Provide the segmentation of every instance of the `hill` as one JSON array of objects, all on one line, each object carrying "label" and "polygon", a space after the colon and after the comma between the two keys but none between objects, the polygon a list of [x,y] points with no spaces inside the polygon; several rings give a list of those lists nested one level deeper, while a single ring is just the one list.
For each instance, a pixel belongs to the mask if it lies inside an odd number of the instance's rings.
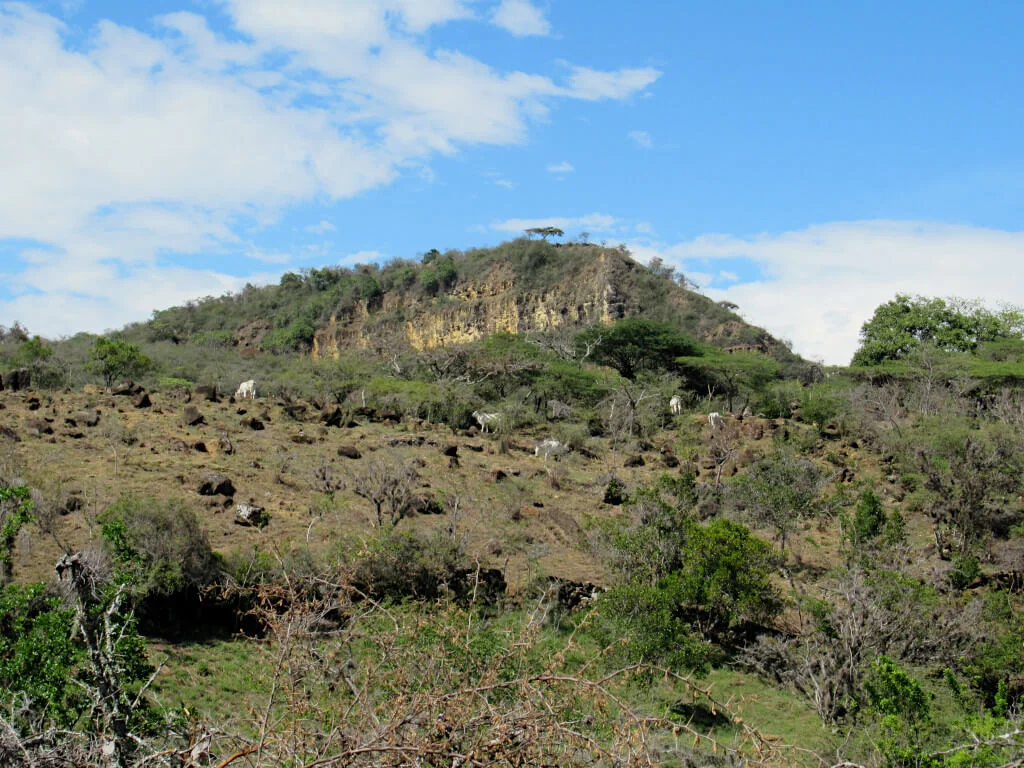
[{"label": "hill", "polygon": [[286,273],[277,285],[247,288],[237,294],[207,299],[155,312],[151,321],[127,328],[124,335],[132,341],[160,341],[276,352],[309,351],[315,357],[337,357],[340,349],[433,349],[478,341],[496,332],[519,334],[573,331],[597,323],[608,324],[627,317],[641,317],[668,322],[700,341],[723,347],[739,346],[790,359],[789,350],[764,330],[749,325],[731,310],[685,287],[670,269],[657,264],[646,267],[634,261],[624,247],[611,248],[585,243],[560,244],[522,238],[492,248],[426,253],[419,262],[398,259],[381,266],[329,267]]}]

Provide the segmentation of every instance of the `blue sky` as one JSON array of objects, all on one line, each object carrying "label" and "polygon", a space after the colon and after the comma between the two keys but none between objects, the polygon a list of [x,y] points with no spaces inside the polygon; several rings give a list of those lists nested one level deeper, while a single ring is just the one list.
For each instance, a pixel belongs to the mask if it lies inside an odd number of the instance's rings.
[{"label": "blue sky", "polygon": [[1023,5],[1016,2],[685,3],[548,0],[163,0],[148,3],[83,0],[13,3],[0,4],[0,325],[18,320],[48,336],[116,327],[187,299],[277,278],[284,269],[414,256],[429,249],[493,244],[546,221],[674,264],[711,296],[736,302],[747,318],[792,341],[801,354],[835,363],[849,360],[861,322],[898,291],[1019,303],[1024,295],[1024,190]]}]

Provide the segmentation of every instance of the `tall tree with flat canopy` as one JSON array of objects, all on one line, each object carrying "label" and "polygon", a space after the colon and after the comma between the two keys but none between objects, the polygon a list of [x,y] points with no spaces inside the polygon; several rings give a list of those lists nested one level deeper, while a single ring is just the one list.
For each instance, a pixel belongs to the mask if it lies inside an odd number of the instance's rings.
[{"label": "tall tree with flat canopy", "polygon": [[669,324],[638,318],[627,318],[610,327],[597,326],[587,329],[577,337],[577,345],[582,348],[599,336],[600,344],[591,352],[591,360],[615,368],[623,377],[633,381],[642,370],[668,370],[674,368],[678,357],[696,356],[700,354],[699,344]]}]

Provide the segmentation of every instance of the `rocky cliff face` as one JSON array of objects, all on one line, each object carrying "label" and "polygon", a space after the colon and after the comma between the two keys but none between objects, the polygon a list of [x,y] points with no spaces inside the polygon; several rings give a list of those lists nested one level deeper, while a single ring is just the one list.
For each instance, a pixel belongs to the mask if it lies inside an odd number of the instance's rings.
[{"label": "rocky cliff face", "polygon": [[497,332],[515,333],[548,332],[564,327],[575,330],[597,323],[609,324],[623,318],[641,314],[657,319],[675,319],[694,336],[719,346],[743,345],[771,353],[778,344],[770,335],[743,322],[738,316],[700,295],[687,290],[664,275],[655,275],[620,250],[575,245],[572,251],[557,250],[561,270],[557,279],[518,271],[518,275],[506,262],[493,262],[473,275],[460,275],[455,285],[441,296],[428,299],[414,293],[388,292],[372,300],[355,302],[346,312],[334,314],[326,324],[315,331],[312,353],[317,358],[337,358],[341,349],[366,348],[381,352],[403,348],[423,350],[473,342]]},{"label": "rocky cliff face", "polygon": [[333,316],[328,324],[316,332],[313,349],[313,357],[337,357],[342,347],[373,348],[390,344],[399,344],[422,350],[477,341],[495,332],[521,333],[550,331],[565,326],[576,328],[598,323],[610,323],[636,312],[640,308],[618,289],[618,280],[636,264],[612,257],[602,249],[595,249],[595,256],[574,277],[543,290],[523,290],[510,270],[498,266],[457,286],[451,293],[430,302],[412,301],[400,294],[386,294],[379,303],[362,301],[346,316]]}]

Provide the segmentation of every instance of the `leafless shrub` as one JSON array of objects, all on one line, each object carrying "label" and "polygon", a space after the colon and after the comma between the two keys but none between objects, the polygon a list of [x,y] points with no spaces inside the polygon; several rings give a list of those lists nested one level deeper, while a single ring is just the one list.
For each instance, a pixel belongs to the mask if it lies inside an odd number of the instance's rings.
[{"label": "leafless shrub", "polygon": [[418,478],[414,470],[395,455],[383,454],[368,461],[361,470],[353,474],[351,484],[354,492],[371,503],[375,514],[375,526],[379,529],[384,528],[385,512],[388,513],[390,525],[395,526],[408,514],[415,499],[416,482]]}]

